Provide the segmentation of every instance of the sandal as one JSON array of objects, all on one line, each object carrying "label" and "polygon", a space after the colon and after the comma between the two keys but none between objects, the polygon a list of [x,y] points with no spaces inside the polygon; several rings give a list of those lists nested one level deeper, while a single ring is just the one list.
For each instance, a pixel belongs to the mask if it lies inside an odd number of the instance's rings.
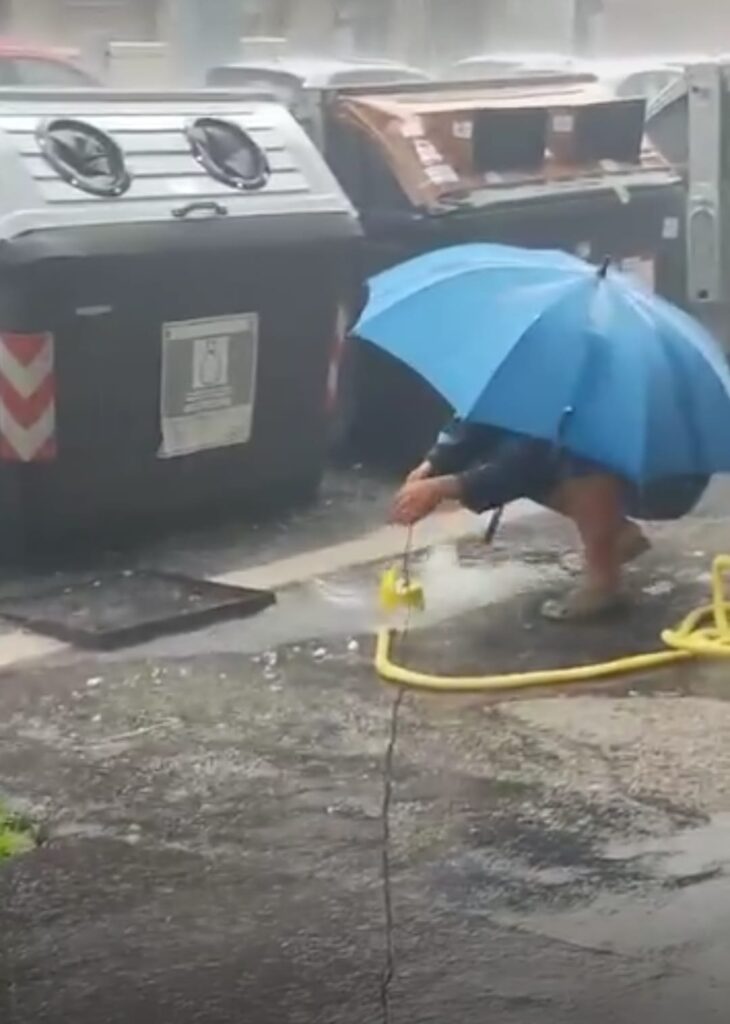
[{"label": "sandal", "polygon": [[[634,524],[630,524],[622,532],[618,540],[618,558],[621,565],[626,565],[632,563],[651,550],[651,543],[639,527]],[[570,552],[560,557],[560,565],[566,572],[575,575],[583,571],[583,561],[580,555],[574,552]]]}]

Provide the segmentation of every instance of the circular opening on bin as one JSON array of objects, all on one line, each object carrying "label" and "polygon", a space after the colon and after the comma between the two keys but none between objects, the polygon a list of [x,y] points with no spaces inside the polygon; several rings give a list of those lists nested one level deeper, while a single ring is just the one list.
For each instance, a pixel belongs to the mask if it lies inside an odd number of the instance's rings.
[{"label": "circular opening on bin", "polygon": [[200,117],[186,127],[186,133],[194,157],[213,178],[229,186],[244,191],[262,189],[270,176],[270,167],[265,153],[244,129],[229,121],[211,117]]},{"label": "circular opening on bin", "polygon": [[125,165],[124,155],[120,147],[108,134],[92,125],[71,118],[57,118],[43,123],[38,130],[37,136],[42,153],[48,162],[64,180],[73,186],[94,195],[106,197],[118,197],[129,189],[131,182],[131,176]]}]

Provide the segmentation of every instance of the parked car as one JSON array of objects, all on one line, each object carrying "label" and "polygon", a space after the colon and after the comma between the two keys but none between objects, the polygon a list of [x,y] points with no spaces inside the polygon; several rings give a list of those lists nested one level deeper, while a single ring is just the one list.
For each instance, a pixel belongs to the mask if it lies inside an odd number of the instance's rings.
[{"label": "parked car", "polygon": [[446,73],[446,78],[460,80],[484,80],[498,78],[510,78],[537,75],[562,75],[580,73],[583,69],[579,61],[568,55],[544,52],[523,53],[501,52],[493,52],[463,58],[451,66]]},{"label": "parked car", "polygon": [[592,73],[616,96],[622,98],[644,97],[649,102],[683,76],[685,66],[694,60],[690,57],[684,58],[678,57],[605,60],[592,61],[585,64],[585,69]]},{"label": "parked car", "polygon": [[526,77],[533,76],[594,75],[612,95],[621,98],[641,97],[651,100],[681,76],[686,65],[698,59],[687,56],[649,56],[633,58],[583,59],[560,54],[542,53],[495,53],[475,56],[461,60],[451,67],[448,73],[448,78],[465,80]]},{"label": "parked car", "polygon": [[45,47],[38,47],[11,40],[0,39],[0,87],[16,87],[27,88],[38,87],[83,88],[98,85],[94,78],[75,64],[68,51]]},{"label": "parked car", "polygon": [[404,82],[426,82],[432,80],[425,71],[403,64],[381,60],[346,60],[303,58],[284,58],[265,62],[243,61],[211,68],[207,75],[207,85],[218,87],[273,88],[275,94],[285,102],[290,102],[292,97],[285,90],[320,89],[353,86],[388,85]]}]

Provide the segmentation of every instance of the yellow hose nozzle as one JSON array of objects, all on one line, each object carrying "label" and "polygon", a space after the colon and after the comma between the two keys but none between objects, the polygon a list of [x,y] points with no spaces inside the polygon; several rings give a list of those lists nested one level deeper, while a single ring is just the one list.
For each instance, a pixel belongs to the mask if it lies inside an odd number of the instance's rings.
[{"label": "yellow hose nozzle", "polygon": [[379,595],[381,607],[386,611],[392,611],[400,607],[406,607],[421,611],[425,609],[425,595],[423,586],[419,581],[408,578],[401,572],[397,566],[393,566],[382,574],[380,582]]}]

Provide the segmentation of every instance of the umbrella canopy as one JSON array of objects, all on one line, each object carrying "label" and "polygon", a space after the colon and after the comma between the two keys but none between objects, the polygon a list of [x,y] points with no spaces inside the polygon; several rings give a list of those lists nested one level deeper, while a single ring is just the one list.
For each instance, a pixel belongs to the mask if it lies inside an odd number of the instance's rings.
[{"label": "umbrella canopy", "polygon": [[708,333],[692,318],[609,267],[599,269],[565,253],[475,244],[442,249],[410,261],[371,279],[369,300],[354,333],[393,355],[428,381],[453,407],[458,417],[549,440],[638,482],[675,475],[730,472],[730,374],[724,355]]}]

